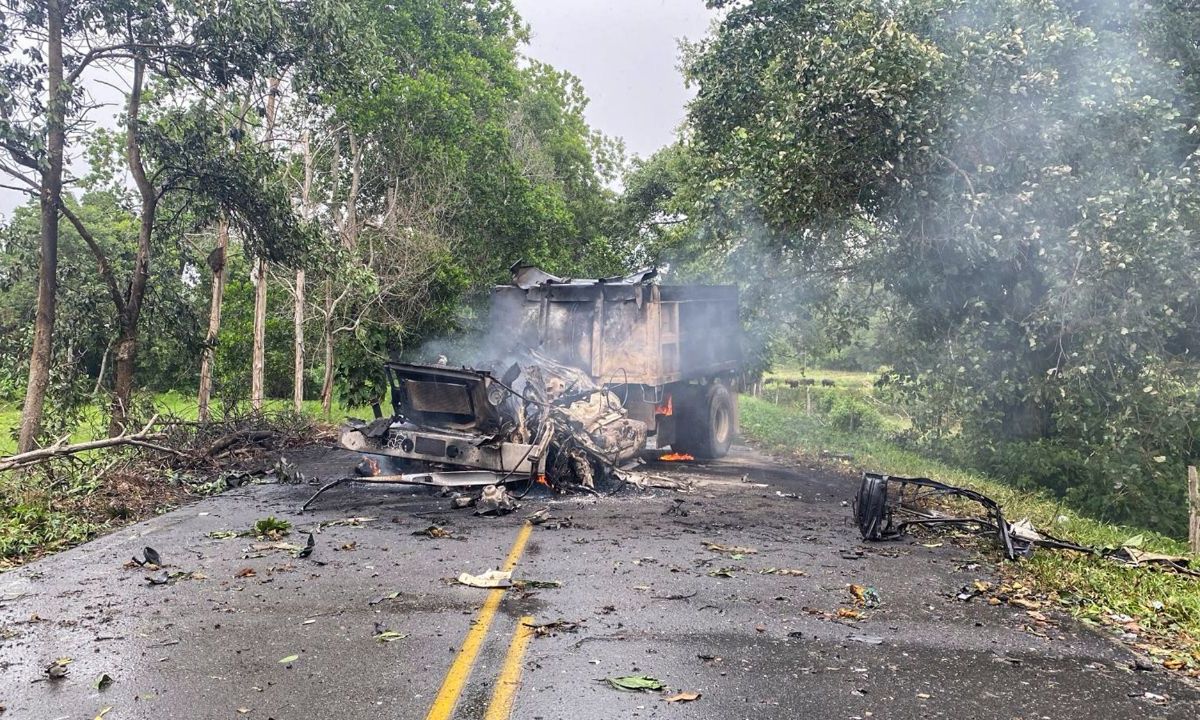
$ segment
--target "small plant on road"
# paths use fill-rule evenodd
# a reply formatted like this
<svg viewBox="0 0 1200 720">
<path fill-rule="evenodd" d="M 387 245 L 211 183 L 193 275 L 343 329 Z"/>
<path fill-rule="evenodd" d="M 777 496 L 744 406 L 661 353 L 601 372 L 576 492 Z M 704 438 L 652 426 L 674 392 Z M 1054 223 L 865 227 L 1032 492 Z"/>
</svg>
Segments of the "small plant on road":
<svg viewBox="0 0 1200 720">
<path fill-rule="evenodd" d="M 253 527 L 253 534 L 260 537 L 265 537 L 272 540 L 277 540 L 290 532 L 292 526 L 289 521 L 271 516 L 257 520 Z"/>
</svg>

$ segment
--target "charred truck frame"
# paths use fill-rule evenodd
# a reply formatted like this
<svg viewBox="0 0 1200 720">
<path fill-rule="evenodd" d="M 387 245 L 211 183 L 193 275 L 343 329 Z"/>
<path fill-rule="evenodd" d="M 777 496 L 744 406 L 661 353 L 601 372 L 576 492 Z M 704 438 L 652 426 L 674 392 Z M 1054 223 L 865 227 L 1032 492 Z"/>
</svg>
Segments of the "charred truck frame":
<svg viewBox="0 0 1200 720">
<path fill-rule="evenodd" d="M 352 451 L 401 459 L 405 474 L 359 478 L 365 481 L 398 482 L 447 486 L 494 484 L 527 479 L 561 487 L 575 485 L 592 488 L 596 473 L 618 468 L 640 455 L 652 438 L 654 447 L 701 459 L 725 456 L 737 432 L 736 388 L 742 367 L 737 292 L 733 286 L 657 285 L 653 268 L 619 278 L 573 279 L 556 277 L 532 266 L 514 266 L 512 284 L 493 288 L 489 325 L 505 342 L 501 358 L 474 368 L 392 362 L 385 366 L 391 397 L 390 417 L 377 408 L 374 422 L 355 421 L 343 429 L 340 445 Z"/>
</svg>

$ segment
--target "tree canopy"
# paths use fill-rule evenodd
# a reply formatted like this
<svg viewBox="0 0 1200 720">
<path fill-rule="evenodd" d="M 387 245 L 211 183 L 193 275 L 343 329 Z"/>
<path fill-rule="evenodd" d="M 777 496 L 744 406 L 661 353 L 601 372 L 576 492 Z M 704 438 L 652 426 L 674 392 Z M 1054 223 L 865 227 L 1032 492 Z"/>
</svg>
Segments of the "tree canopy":
<svg viewBox="0 0 1200 720">
<path fill-rule="evenodd" d="M 721 262 L 731 267 L 768 256 L 774 269 L 763 281 L 791 283 L 807 298 L 784 311 L 842 308 L 846 287 L 875 299 L 858 305 L 882 327 L 891 383 L 928 408 L 919 431 L 959 429 L 975 458 L 989 458 L 1001 472 L 1039 480 L 1097 513 L 1180 527 L 1183 463 L 1196 451 L 1196 297 L 1200 249 L 1194 237 L 1200 203 L 1194 184 L 1197 166 L 1195 13 L 1180 2 L 1125 3 L 953 0 L 759 0 L 746 3 L 718 2 L 727 12 L 712 36 L 688 49 L 687 74 L 697 88 L 683 145 L 696 158 L 692 217 L 698 237 L 721 248 Z M 1020 467 L 1022 453 L 1040 459 Z"/>
</svg>

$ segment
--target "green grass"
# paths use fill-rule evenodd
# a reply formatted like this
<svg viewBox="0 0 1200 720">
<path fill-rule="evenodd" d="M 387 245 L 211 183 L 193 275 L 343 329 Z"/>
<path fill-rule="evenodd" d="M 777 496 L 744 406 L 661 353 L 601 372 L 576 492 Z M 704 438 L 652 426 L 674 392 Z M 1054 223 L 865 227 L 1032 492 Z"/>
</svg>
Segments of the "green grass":
<svg viewBox="0 0 1200 720">
<path fill-rule="evenodd" d="M 990 496 L 1003 506 L 1006 517 L 1013 521 L 1028 517 L 1034 525 L 1056 536 L 1086 545 L 1119 546 L 1135 535 L 1144 537 L 1143 549 L 1170 554 L 1187 554 L 1186 546 L 1176 540 L 1138 528 L 1110 525 L 1078 515 L 1047 496 L 1017 490 L 999 480 L 934 460 L 889 441 L 886 428 L 878 433 L 850 433 L 833 430 L 819 414 L 807 415 L 803 404 L 775 404 L 766 390 L 761 398 L 741 397 L 741 431 L 747 439 L 777 456 L 821 457 L 822 453 L 851 457 L 854 468 L 898 475 L 929 477 L 950 484 L 971 488 Z M 1011 579 L 1033 587 L 1083 621 L 1100 625 L 1116 625 L 1112 616 L 1128 615 L 1135 620 L 1146 651 L 1172 665 L 1182 662 L 1193 671 L 1200 671 L 1200 579 L 1149 569 L 1131 568 L 1109 560 L 1070 552 L 1041 549 L 1018 563 L 1001 563 L 1002 570 Z M 822 377 L 821 372 L 809 371 L 809 377 Z"/>
<path fill-rule="evenodd" d="M 806 368 L 796 365 L 789 365 L 776 368 L 769 373 L 768 377 L 784 380 L 812 379 L 818 384 L 823 380 L 831 380 L 839 387 L 869 388 L 878 377 L 876 373 L 853 371 L 826 370 L 813 368 Z"/>
</svg>

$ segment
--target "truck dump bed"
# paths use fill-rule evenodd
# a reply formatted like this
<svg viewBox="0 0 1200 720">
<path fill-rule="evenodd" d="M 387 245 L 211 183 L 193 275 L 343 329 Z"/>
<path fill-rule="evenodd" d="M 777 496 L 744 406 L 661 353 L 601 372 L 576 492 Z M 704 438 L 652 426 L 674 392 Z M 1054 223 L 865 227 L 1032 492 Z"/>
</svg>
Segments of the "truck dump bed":
<svg viewBox="0 0 1200 720">
<path fill-rule="evenodd" d="M 493 289 L 492 327 L 511 327 L 522 343 L 564 364 L 582 369 L 601 385 L 615 384 L 656 386 L 738 370 L 742 361 L 736 287 L 730 286 L 662 286 L 648 283 L 653 272 L 638 273 L 624 278 L 593 280 L 565 280 L 529 268 L 516 272 L 514 284 Z"/>
</svg>

